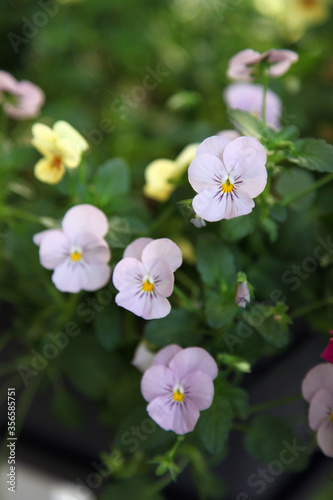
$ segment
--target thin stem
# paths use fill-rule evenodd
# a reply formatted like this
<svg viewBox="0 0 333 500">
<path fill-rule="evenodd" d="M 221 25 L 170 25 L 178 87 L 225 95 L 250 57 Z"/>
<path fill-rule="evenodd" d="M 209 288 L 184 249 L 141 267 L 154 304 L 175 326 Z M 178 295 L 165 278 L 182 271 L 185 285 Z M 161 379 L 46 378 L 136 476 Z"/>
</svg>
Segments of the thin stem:
<svg viewBox="0 0 333 500">
<path fill-rule="evenodd" d="M 181 290 L 176 286 L 174 286 L 174 291 L 183 302 L 187 309 L 188 309 L 196 313 L 197 315 L 199 312 L 199 311 L 196 306 L 193 305 L 193 304 Z"/>
<path fill-rule="evenodd" d="M 185 437 L 186 436 L 180 435 L 179 435 L 172 449 L 169 451 L 168 456 L 169 460 L 173 460 L 177 450 L 180 444 L 184 441 Z"/>
<path fill-rule="evenodd" d="M 280 406 L 296 401 L 302 399 L 302 398 L 301 394 L 295 394 L 297 395 L 289 396 L 285 397 L 263 403 L 256 405 L 250 406 L 249 411 L 250 413 L 254 413 L 262 411 L 268 409 Z"/>
<path fill-rule="evenodd" d="M 8 217 L 12 217 L 27 221 L 32 222 L 38 223 L 44 225 L 43 222 L 43 217 L 37 215 L 17 208 L 15 207 L 3 206 L 0 210 L 0 215 L 3 215 Z"/>
<path fill-rule="evenodd" d="M 330 305 L 333 305 L 333 297 L 329 297 L 319 301 L 315 302 L 300 308 L 296 309 L 296 311 L 291 314 L 290 316 L 293 320 L 294 319 L 298 317 L 303 316 L 323 307 Z"/>
<path fill-rule="evenodd" d="M 150 225 L 149 232 L 151 234 L 171 216 L 175 209 L 175 207 L 174 205 L 170 205 L 166 210 L 164 210 L 162 214 Z"/>
<path fill-rule="evenodd" d="M 313 191 L 319 188 L 333 180 L 333 173 L 332 173 L 323 177 L 309 186 L 308 186 L 301 191 L 283 199 L 281 202 L 282 207 L 283 206 L 287 206 L 294 202 Z"/>
</svg>

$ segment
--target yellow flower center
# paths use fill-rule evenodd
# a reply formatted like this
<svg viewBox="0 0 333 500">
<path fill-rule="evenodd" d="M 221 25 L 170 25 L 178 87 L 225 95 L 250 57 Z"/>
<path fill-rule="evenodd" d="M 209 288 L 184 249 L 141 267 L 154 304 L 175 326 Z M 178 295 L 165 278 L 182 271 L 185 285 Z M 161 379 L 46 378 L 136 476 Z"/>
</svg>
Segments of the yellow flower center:
<svg viewBox="0 0 333 500">
<path fill-rule="evenodd" d="M 142 291 L 151 293 L 152 292 L 154 288 L 154 284 L 149 282 L 147 279 L 142 285 Z"/>
<path fill-rule="evenodd" d="M 222 192 L 225 193 L 232 193 L 234 189 L 234 184 L 233 184 L 227 179 L 225 183 L 222 184 Z"/>
<path fill-rule="evenodd" d="M 82 256 L 82 253 L 78 252 L 79 251 L 75 251 L 71 253 L 71 260 L 73 261 L 77 261 L 81 260 Z"/>
<path fill-rule="evenodd" d="M 318 0 L 300 0 L 300 2 L 299 2 L 304 8 L 308 8 L 311 9 L 317 7 L 318 2 L 316 1 Z"/>
<path fill-rule="evenodd" d="M 173 393 L 173 400 L 177 402 L 181 402 L 182 403 L 184 399 L 184 393 L 180 392 L 179 388 L 178 390 L 177 388 Z"/>
</svg>

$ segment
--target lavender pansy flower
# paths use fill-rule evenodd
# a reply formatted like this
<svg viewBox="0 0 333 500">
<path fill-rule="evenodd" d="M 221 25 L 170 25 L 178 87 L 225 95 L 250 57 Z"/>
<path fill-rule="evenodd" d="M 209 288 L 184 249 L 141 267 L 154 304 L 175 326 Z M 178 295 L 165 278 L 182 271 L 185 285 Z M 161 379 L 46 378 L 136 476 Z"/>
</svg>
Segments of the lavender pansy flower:
<svg viewBox="0 0 333 500">
<path fill-rule="evenodd" d="M 262 54 L 251 49 L 246 49 L 233 56 L 230 60 L 227 75 L 230 79 L 247 81 L 251 81 L 254 67 L 264 61 L 266 61 L 269 66 L 268 73 L 270 77 L 277 77 L 281 76 L 287 72 L 292 64 L 298 61 L 298 54 L 293 51 L 281 49 L 281 50 L 272 49 Z"/>
<path fill-rule="evenodd" d="M 228 108 L 233 109 L 237 109 L 248 112 L 261 119 L 262 117 L 263 93 L 263 86 L 259 84 L 243 83 L 235 83 L 226 87 L 223 96 Z M 266 121 L 267 125 L 275 129 L 280 129 L 280 119 L 282 112 L 282 102 L 278 95 L 269 89 L 268 88 L 266 96 Z"/>
<path fill-rule="evenodd" d="M 235 301 L 238 306 L 244 308 L 246 307 L 246 303 L 250 303 L 250 293 L 247 281 L 242 281 L 244 282 L 238 283 L 236 293 Z"/>
<path fill-rule="evenodd" d="M 304 399 L 310 403 L 309 412 L 309 424 L 311 429 L 317 431 L 317 441 L 319 446 L 325 455 L 333 458 L 333 365 L 325 363 L 316 366 L 307 373 L 302 385 L 302 392 Z"/>
<path fill-rule="evenodd" d="M 194 197 L 192 205 L 197 215 L 210 222 L 233 218 L 250 213 L 255 205 L 253 199 L 263 191 L 267 182 L 267 173 L 265 165 L 267 156 L 264 147 L 253 137 L 241 137 L 231 141 L 221 136 L 213 136 L 203 141 L 198 148 L 196 155 L 189 168 L 188 174 L 190 183 L 198 195 Z"/>
<path fill-rule="evenodd" d="M 139 238 L 127 247 L 124 253 L 124 258 L 116 265 L 113 275 L 113 281 L 114 285 L 119 291 L 115 300 L 118 305 L 145 319 L 155 319 L 164 317 L 169 314 L 171 307 L 167 299 L 173 291 L 174 283 L 174 272 L 182 263 L 182 255 L 181 251 L 177 245 L 169 239 L 165 238 L 154 240 L 147 238 Z"/>
<path fill-rule="evenodd" d="M 198 420 L 201 411 L 210 407 L 213 401 L 214 391 L 213 381 L 216 377 L 218 372 L 217 364 L 209 353 L 201 348 L 194 347 L 183 349 L 177 345 L 170 345 L 157 353 L 153 361 L 153 366 L 144 373 L 141 383 L 141 391 L 148 404 L 147 409 L 149 416 L 164 430 L 170 430 L 181 435 L 193 431 Z"/>
<path fill-rule="evenodd" d="M 63 292 L 77 293 L 81 290 L 92 291 L 97 290 L 106 285 L 110 278 L 110 269 L 108 265 L 111 255 L 108 245 L 103 238 L 108 230 L 108 222 L 104 213 L 93 205 L 83 204 L 72 207 L 65 215 L 62 221 L 62 229 L 51 229 L 35 234 L 33 238 L 34 243 L 39 246 L 40 261 L 43 267 L 53 270 L 52 281 L 59 290 Z"/>
<path fill-rule="evenodd" d="M 0 103 L 4 98 L 4 93 L 11 95 L 15 100 L 12 101 L 6 100 L 3 107 L 5 113 L 12 118 L 19 120 L 33 118 L 38 115 L 41 107 L 45 101 L 45 97 L 44 93 L 37 85 L 25 80 L 18 82 L 12 75 L 5 71 L 0 70 Z"/>
</svg>

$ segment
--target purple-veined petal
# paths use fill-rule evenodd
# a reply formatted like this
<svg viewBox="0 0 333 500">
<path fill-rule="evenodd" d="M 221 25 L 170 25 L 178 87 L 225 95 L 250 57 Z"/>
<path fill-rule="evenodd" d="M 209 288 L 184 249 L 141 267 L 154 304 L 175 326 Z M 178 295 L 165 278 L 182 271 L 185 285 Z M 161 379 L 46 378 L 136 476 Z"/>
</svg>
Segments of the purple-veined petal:
<svg viewBox="0 0 333 500">
<path fill-rule="evenodd" d="M 259 141 L 252 137 L 238 137 L 229 143 L 225 149 L 223 155 L 224 163 L 229 174 L 241 174 L 245 166 L 255 168 L 255 164 L 265 165 L 267 159 L 267 155 L 265 149 Z"/>
<path fill-rule="evenodd" d="M 151 238 L 138 238 L 128 245 L 124 252 L 123 257 L 124 258 L 135 258 L 141 261 L 142 253 L 145 247 L 154 240 Z"/>
<path fill-rule="evenodd" d="M 183 350 L 174 356 L 174 357 L 169 364 L 170 369 L 172 370 L 179 379 L 179 381 L 183 379 L 186 375 L 195 370 L 200 370 L 206 373 L 212 380 L 215 379 L 218 373 L 218 368 L 216 363 L 212 356 L 205 350 L 201 348 L 197 347 L 190 347 Z"/>
<path fill-rule="evenodd" d="M 108 231 L 108 221 L 104 213 L 93 205 L 87 204 L 80 204 L 82 205 L 77 205 L 68 210 L 63 219 L 62 224 L 63 230 L 71 239 L 84 232 L 90 232 L 98 236 L 103 237 Z"/>
<path fill-rule="evenodd" d="M 196 196 L 195 197 L 192 202 L 193 208 L 198 215 L 209 222 L 215 222 L 224 219 L 229 219 L 250 213 L 255 205 L 251 197 L 240 189 L 237 189 L 237 196 L 233 193 L 226 193 L 210 190 L 203 191 Z"/>
<path fill-rule="evenodd" d="M 144 398 L 147 402 L 150 402 L 157 397 L 166 395 L 170 398 L 172 395 L 173 388 L 176 382 L 173 374 L 171 370 L 165 366 L 160 365 L 156 366 L 153 366 L 146 370 L 142 378 L 141 383 L 141 391 Z"/>
<path fill-rule="evenodd" d="M 184 387 L 186 402 L 188 398 L 200 410 L 204 410 L 210 407 L 212 403 L 214 395 L 214 385 L 210 376 L 206 373 L 200 370 L 196 370 L 189 373 L 181 380 L 181 385 Z"/>
<path fill-rule="evenodd" d="M 164 259 L 160 259 L 152 262 L 147 270 L 149 272 L 149 276 L 152 280 L 154 285 L 154 291 L 159 294 L 165 297 L 169 297 L 172 294 L 174 286 L 174 275 L 172 271 L 168 262 Z M 149 264 L 149 262 L 146 263 Z"/>
<path fill-rule="evenodd" d="M 142 260 L 147 270 L 150 263 L 158 259 L 165 259 L 168 263 L 172 271 L 173 272 L 181 266 L 182 262 L 182 253 L 180 249 L 174 242 L 167 238 L 161 238 L 153 241 L 147 245 L 144 249 L 142 253 Z"/>
<path fill-rule="evenodd" d="M 182 350 L 183 349 L 179 346 L 175 344 L 172 344 L 162 349 L 158 352 L 154 358 L 153 363 L 153 365 L 159 365 L 168 366 L 170 362 L 176 354 Z"/>
<path fill-rule="evenodd" d="M 135 293 L 141 290 L 142 286 L 142 281 L 146 273 L 146 270 L 141 262 L 134 258 L 125 258 L 120 261 L 115 267 L 113 273 L 113 283 L 116 288 L 121 291 L 122 290 L 133 289 Z"/>
<path fill-rule="evenodd" d="M 218 157 L 222 161 L 223 156 L 223 152 L 225 148 L 230 141 L 226 136 L 216 135 L 207 138 L 199 145 L 196 151 L 196 157 L 200 156 L 204 154 L 209 154 Z"/>
<path fill-rule="evenodd" d="M 147 411 L 149 415 L 159 426 L 165 430 L 171 430 L 177 434 L 182 435 L 194 430 L 195 426 L 200 415 L 198 408 L 190 401 L 180 403 L 170 400 L 170 396 L 160 396 L 151 401 L 147 407 Z"/>
<path fill-rule="evenodd" d="M 329 415 L 333 412 L 333 392 L 329 391 L 326 389 L 320 389 L 314 396 L 311 401 L 309 409 L 309 425 L 312 430 L 318 430 L 323 423 L 329 419 Z"/>
<path fill-rule="evenodd" d="M 39 249 L 39 253 L 40 261 L 41 265 L 47 269 L 54 269 L 60 264 L 68 257 L 70 250 L 70 244 L 67 237 L 63 233 L 61 230 L 51 230 L 42 236 Z"/>
<path fill-rule="evenodd" d="M 190 165 L 188 171 L 188 178 L 191 185 L 195 191 L 199 193 L 204 190 L 215 188 L 222 186 L 222 181 L 227 174 L 227 172 L 222 160 L 211 154 L 202 154 L 194 159 Z"/>
<path fill-rule="evenodd" d="M 324 454 L 329 457 L 333 457 L 333 424 L 332 424 L 327 420 L 326 422 L 322 424 L 318 431 L 317 436 L 317 438 L 318 444 Z"/>
<path fill-rule="evenodd" d="M 157 293 L 143 292 L 140 288 L 137 292 L 134 288 L 122 289 L 115 297 L 115 301 L 117 305 L 123 307 L 146 320 L 163 318 L 169 314 L 171 309 L 171 306 L 168 300 L 164 297 Z"/>
<path fill-rule="evenodd" d="M 310 402 L 316 393 L 321 389 L 327 389 L 333 392 L 333 364 L 323 363 L 318 365 L 317 365 L 309 371 L 302 383 L 302 392 L 304 399 Z"/>
</svg>

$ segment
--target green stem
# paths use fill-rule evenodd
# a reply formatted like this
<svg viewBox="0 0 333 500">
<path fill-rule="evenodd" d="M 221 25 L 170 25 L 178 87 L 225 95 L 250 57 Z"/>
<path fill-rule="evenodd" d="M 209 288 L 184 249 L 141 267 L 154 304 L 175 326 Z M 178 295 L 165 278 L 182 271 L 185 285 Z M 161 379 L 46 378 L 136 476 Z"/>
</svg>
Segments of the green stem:
<svg viewBox="0 0 333 500">
<path fill-rule="evenodd" d="M 302 398 L 301 394 L 296 394 L 298 395 L 289 396 L 270 401 L 256 405 L 251 406 L 249 409 L 250 413 L 254 413 L 262 411 L 268 409 L 284 405 L 298 400 Z"/>
<path fill-rule="evenodd" d="M 319 188 L 333 180 L 333 173 L 332 173 L 323 177 L 309 186 L 308 186 L 301 191 L 283 199 L 281 202 L 282 207 L 283 206 L 287 206 L 294 202 L 313 191 Z"/>
<path fill-rule="evenodd" d="M 177 450 L 180 444 L 184 441 L 185 437 L 186 436 L 180 435 L 179 435 L 173 447 L 172 448 L 168 453 L 168 457 L 171 462 L 173 460 Z"/>
<path fill-rule="evenodd" d="M 303 316 L 323 307 L 330 305 L 333 305 L 333 297 L 329 297 L 319 301 L 315 302 L 309 305 L 299 308 L 289 316 L 293 319 L 294 319 L 298 317 Z"/>
<path fill-rule="evenodd" d="M 167 209 L 163 211 L 161 215 L 151 224 L 149 230 L 149 234 L 151 234 L 161 225 L 172 215 L 175 209 L 175 207 L 174 205 L 170 205 Z"/>
<path fill-rule="evenodd" d="M 199 311 L 181 290 L 176 286 L 174 286 L 174 291 L 183 302 L 187 309 L 188 309 L 196 313 L 197 315 L 199 312 Z"/>
<path fill-rule="evenodd" d="M 0 210 L 0 215 L 11 218 L 11 217 L 16 218 L 27 221 L 32 222 L 38 223 L 44 225 L 43 221 L 43 217 L 17 208 L 15 207 L 3 206 Z"/>
</svg>

